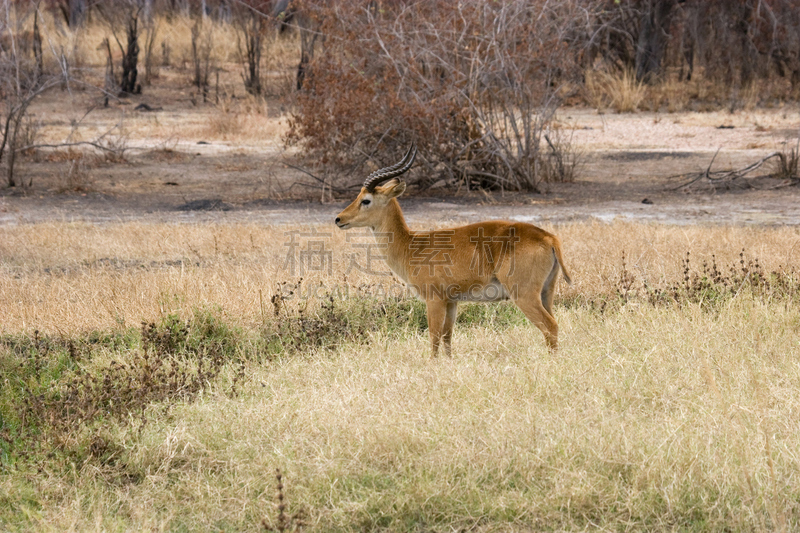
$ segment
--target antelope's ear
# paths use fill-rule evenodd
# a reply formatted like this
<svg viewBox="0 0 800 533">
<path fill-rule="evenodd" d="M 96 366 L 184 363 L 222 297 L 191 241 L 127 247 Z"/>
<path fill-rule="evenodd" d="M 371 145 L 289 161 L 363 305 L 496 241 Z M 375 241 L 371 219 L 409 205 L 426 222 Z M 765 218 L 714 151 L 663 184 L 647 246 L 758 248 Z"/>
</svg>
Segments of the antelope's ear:
<svg viewBox="0 0 800 533">
<path fill-rule="evenodd" d="M 383 185 L 376 188 L 378 192 L 390 198 L 394 198 L 400 196 L 406 189 L 406 183 L 394 178 Z"/>
</svg>

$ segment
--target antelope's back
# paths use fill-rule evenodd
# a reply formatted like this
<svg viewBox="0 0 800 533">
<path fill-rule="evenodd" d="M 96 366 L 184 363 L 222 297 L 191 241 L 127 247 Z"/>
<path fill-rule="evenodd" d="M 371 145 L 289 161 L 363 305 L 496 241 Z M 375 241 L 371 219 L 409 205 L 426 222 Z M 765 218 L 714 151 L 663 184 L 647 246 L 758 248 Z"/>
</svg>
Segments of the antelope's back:
<svg viewBox="0 0 800 533">
<path fill-rule="evenodd" d="M 542 229 L 527 223 L 504 221 L 487 221 L 454 228 L 413 233 L 409 246 L 410 256 L 411 278 L 419 280 L 423 278 L 435 278 L 441 281 L 454 281 L 460 283 L 471 281 L 489 282 L 500 272 L 510 273 L 518 266 L 524 266 L 531 262 L 542 263 L 551 263 L 552 247 L 558 243 L 557 237 Z"/>
<path fill-rule="evenodd" d="M 486 261 L 496 267 L 500 266 L 500 262 L 511 256 L 518 259 L 518 256 L 537 255 L 544 252 L 549 254 L 552 247 L 557 245 L 558 241 L 556 236 L 538 227 L 528 223 L 507 221 L 486 221 L 463 226 L 455 230 L 460 242 L 469 243 L 467 250 L 474 255 L 484 253 Z"/>
</svg>

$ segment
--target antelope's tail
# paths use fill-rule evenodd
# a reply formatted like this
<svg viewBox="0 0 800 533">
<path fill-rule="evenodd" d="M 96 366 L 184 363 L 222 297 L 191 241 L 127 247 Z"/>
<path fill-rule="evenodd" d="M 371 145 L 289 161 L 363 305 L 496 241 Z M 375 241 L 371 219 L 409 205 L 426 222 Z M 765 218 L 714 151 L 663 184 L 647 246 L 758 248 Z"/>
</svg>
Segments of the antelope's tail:
<svg viewBox="0 0 800 533">
<path fill-rule="evenodd" d="M 571 284 L 572 281 L 567 269 L 562 255 L 561 244 L 560 239 L 556 238 L 553 245 L 553 251 L 557 262 L 558 262 L 562 272 L 563 277 L 568 284 Z"/>
</svg>

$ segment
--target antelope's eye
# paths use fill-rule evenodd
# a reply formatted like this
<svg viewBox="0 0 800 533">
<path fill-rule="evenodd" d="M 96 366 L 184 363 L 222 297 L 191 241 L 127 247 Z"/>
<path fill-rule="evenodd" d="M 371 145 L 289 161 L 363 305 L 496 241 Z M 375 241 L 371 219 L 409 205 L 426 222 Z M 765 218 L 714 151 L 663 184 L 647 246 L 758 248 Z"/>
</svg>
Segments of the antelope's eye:
<svg viewBox="0 0 800 533">
<path fill-rule="evenodd" d="M 366 206 L 370 204 L 371 202 L 371 200 L 367 199 L 363 199 L 360 204 L 361 205 Z"/>
</svg>

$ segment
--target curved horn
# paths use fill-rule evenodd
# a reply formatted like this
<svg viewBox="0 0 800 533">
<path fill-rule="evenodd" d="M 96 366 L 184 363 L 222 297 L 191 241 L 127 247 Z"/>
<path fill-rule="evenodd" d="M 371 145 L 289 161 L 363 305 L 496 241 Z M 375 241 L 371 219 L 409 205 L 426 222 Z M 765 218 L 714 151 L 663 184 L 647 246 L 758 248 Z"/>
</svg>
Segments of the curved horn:
<svg viewBox="0 0 800 533">
<path fill-rule="evenodd" d="M 380 169 L 370 174 L 362 186 L 370 192 L 374 192 L 374 188 L 379 184 L 385 181 L 400 175 L 409 170 L 413 164 L 417 153 L 416 146 L 412 143 L 402 160 L 394 165 Z"/>
</svg>

